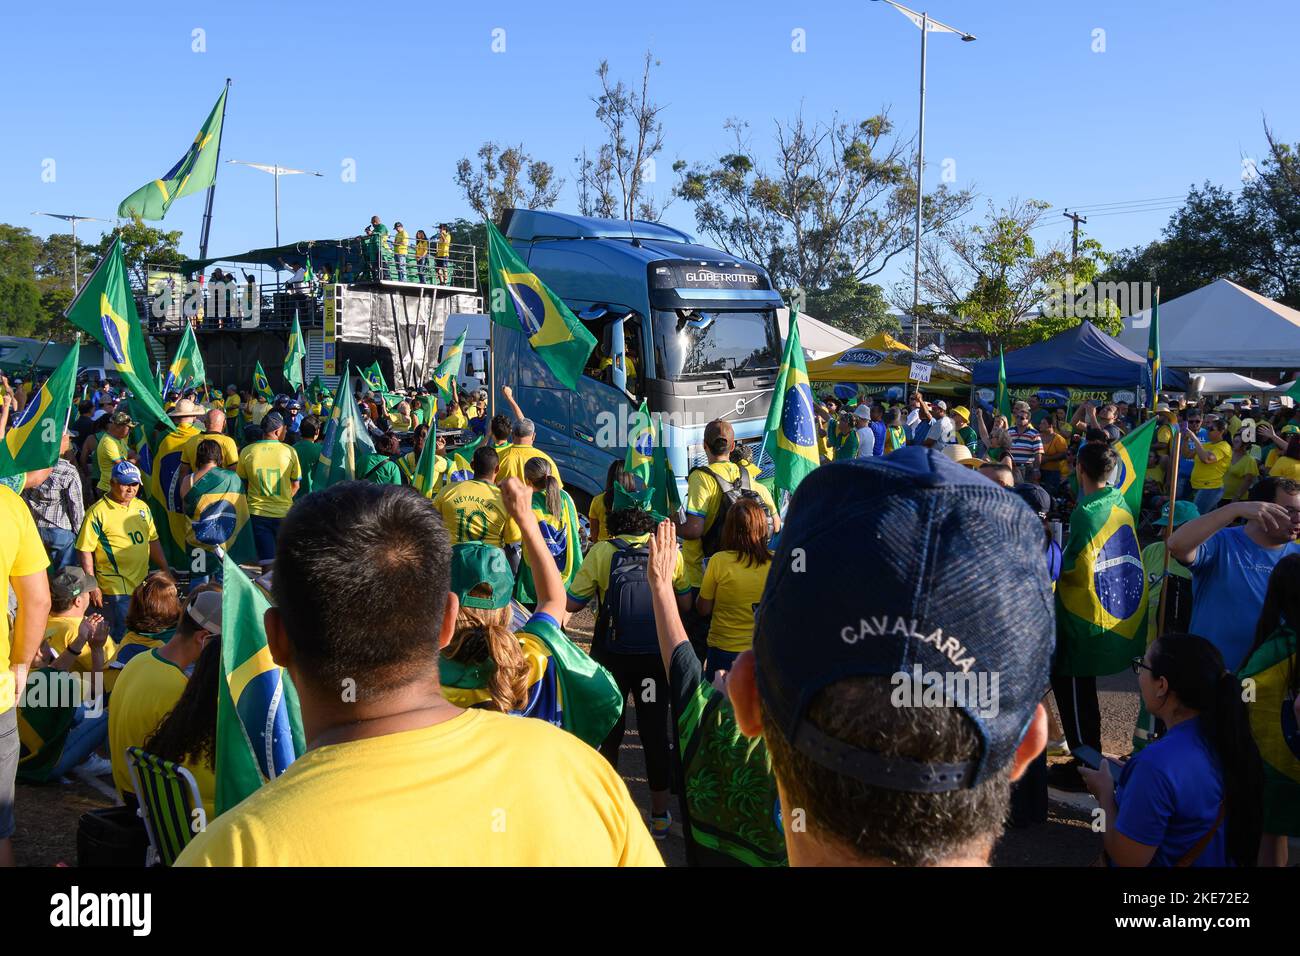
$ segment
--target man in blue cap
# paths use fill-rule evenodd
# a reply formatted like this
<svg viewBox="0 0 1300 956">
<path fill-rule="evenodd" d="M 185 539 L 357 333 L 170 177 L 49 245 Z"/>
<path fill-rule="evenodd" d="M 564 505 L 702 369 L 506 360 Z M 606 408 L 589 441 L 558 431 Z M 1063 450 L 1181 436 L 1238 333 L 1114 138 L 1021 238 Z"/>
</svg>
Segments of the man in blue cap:
<svg viewBox="0 0 1300 956">
<path fill-rule="evenodd" d="M 792 501 L 758 613 L 754 647 L 737 658 L 727 686 L 739 730 L 766 743 L 779 790 L 782 821 L 790 865 L 986 865 L 1007 814 L 1011 784 L 1046 746 L 1047 718 L 1041 702 L 1047 690 L 1054 639 L 1053 597 L 1041 547 L 1042 525 L 1023 501 L 936 451 L 913 446 L 884 457 L 818 468 L 801 484 Z M 844 587 L 842 569 L 849 565 L 870 566 L 873 578 L 869 588 Z"/>
<path fill-rule="evenodd" d="M 114 641 L 120 641 L 126 632 L 126 618 L 132 593 L 147 575 L 151 561 L 165 571 L 169 571 L 150 509 L 138 496 L 141 483 L 141 471 L 131 461 L 119 461 L 111 469 L 109 491 L 86 511 L 75 545 L 82 571 L 95 578 L 97 586 L 91 593 L 91 605 L 102 610 Z"/>
</svg>

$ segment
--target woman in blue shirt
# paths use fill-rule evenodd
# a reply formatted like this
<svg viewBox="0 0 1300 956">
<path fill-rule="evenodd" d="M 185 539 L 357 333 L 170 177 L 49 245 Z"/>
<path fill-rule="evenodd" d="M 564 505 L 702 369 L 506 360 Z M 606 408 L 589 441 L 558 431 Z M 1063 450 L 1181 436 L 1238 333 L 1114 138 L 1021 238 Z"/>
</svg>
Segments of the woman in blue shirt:
<svg viewBox="0 0 1300 956">
<path fill-rule="evenodd" d="M 1133 665 L 1145 707 L 1166 725 L 1166 734 L 1129 759 L 1116 783 L 1106 765 L 1095 771 L 1081 766 L 1080 773 L 1105 815 L 1104 850 L 1111 863 L 1118 866 L 1248 866 L 1256 863 L 1262 828 L 1262 764 L 1252 737 L 1238 679 L 1225 669 L 1221 653 L 1203 637 L 1169 633 L 1157 639 Z"/>
</svg>

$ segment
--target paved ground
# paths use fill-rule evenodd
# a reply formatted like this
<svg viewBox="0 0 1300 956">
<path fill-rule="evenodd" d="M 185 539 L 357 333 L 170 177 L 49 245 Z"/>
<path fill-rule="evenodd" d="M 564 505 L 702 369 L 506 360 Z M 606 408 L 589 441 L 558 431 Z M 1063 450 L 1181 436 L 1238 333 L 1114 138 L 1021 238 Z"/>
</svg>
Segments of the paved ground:
<svg viewBox="0 0 1300 956">
<path fill-rule="evenodd" d="M 76 865 L 75 829 L 81 813 L 112 803 L 104 795 L 81 782 L 64 785 L 18 786 L 16 851 L 20 865 Z M 1056 795 L 1048 822 L 1023 829 L 1008 829 L 995 851 L 995 865 L 1020 866 L 1085 866 L 1096 857 L 1100 840 L 1089 828 L 1090 797 Z M 1100 681 L 1104 743 L 1106 752 L 1127 753 L 1137 706 L 1136 678 L 1127 673 Z M 635 713 L 629 713 L 627 733 L 620 756 L 619 769 L 639 807 L 648 814 L 649 802 L 644 759 L 635 725 Z M 685 866 L 685 846 L 680 824 L 675 823 L 670 836 L 659 845 L 669 866 Z M 585 612 L 572 618 L 569 631 L 583 647 L 589 643 L 592 624 L 591 614 Z"/>
</svg>

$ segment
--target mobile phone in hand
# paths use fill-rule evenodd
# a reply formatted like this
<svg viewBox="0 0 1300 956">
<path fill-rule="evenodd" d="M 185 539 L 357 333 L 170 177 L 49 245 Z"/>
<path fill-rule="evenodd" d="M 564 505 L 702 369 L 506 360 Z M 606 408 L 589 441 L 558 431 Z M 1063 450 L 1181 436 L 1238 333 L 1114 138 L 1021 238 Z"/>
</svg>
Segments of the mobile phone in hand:
<svg viewBox="0 0 1300 956">
<path fill-rule="evenodd" d="M 1095 749 L 1085 745 L 1071 748 L 1071 754 L 1093 770 L 1101 769 L 1103 762 L 1111 774 L 1112 778 L 1118 781 L 1123 766 L 1113 760 L 1105 757 Z"/>
</svg>

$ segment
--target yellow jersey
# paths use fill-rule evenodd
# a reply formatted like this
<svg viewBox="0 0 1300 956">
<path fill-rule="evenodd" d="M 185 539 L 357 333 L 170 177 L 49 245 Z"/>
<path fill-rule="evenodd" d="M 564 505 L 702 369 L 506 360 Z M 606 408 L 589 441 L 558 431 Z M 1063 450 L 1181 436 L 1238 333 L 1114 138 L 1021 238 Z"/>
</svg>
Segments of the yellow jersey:
<svg viewBox="0 0 1300 956">
<path fill-rule="evenodd" d="M 179 866 L 520 866 L 663 866 L 661 858 L 621 778 L 597 751 L 568 733 L 545 722 L 474 709 L 434 726 L 314 748 L 236 807 L 215 820 L 186 847 L 178 861 Z"/>
<path fill-rule="evenodd" d="M 184 691 L 188 678 L 180 667 L 160 655 L 157 648 L 136 655 L 122 670 L 115 682 L 109 714 L 109 746 L 115 786 L 121 794 L 134 793 L 125 756 L 126 749 L 131 746 L 143 747 L 146 739 L 155 731 L 162 719 L 172 710 Z"/>
<path fill-rule="evenodd" d="M 44 639 L 55 653 L 60 655 L 65 652 L 70 644 L 76 640 L 84 617 L 63 616 L 51 614 L 47 622 Z M 72 666 L 73 671 L 79 673 L 93 673 L 93 651 L 88 641 L 74 660 Z M 115 652 L 115 645 L 110 637 L 103 647 L 103 659 L 106 665 Z"/>
<path fill-rule="evenodd" d="M 99 473 L 98 490 L 105 493 L 110 490 L 111 472 L 114 465 L 120 461 L 127 460 L 129 456 L 129 447 L 126 439 L 118 439 L 105 432 L 100 435 L 95 454 L 95 458 Z"/>
<path fill-rule="evenodd" d="M 596 527 L 597 533 L 594 543 L 610 540 L 608 528 L 607 511 L 605 503 L 605 494 L 601 492 L 592 498 L 588 513 L 589 522 L 591 526 Z"/>
<path fill-rule="evenodd" d="M 1216 443 L 1206 442 L 1203 447 L 1205 451 L 1215 454 L 1216 461 L 1206 462 L 1196 455 L 1190 481 L 1192 489 L 1210 489 L 1223 487 L 1224 477 L 1231 463 L 1232 453 L 1231 445 L 1224 440 Z"/>
<path fill-rule="evenodd" d="M 708 645 L 730 653 L 748 650 L 752 645 L 755 626 L 755 611 L 760 601 L 771 565 L 770 561 L 757 565 L 748 565 L 748 558 L 735 551 L 719 551 L 711 557 L 705 570 L 699 594 L 700 598 L 714 602 L 707 640 Z"/>
<path fill-rule="evenodd" d="M 294 492 L 293 482 L 301 480 L 301 462 L 292 447 L 275 439 L 264 439 L 246 446 L 240 456 L 235 473 L 246 482 L 246 493 L 250 515 L 279 518 L 287 514 L 292 505 Z"/>
<path fill-rule="evenodd" d="M 129 595 L 147 576 L 150 557 L 150 542 L 159 539 L 149 506 L 138 497 L 122 505 L 105 495 L 87 510 L 75 544 L 76 550 L 93 553 L 95 575 L 98 587 L 106 595 Z"/>
<path fill-rule="evenodd" d="M 701 470 L 692 470 L 688 478 L 687 500 L 684 508 L 688 515 L 702 517 L 704 521 L 703 535 L 710 530 L 717 515 L 722 493 L 719 483 Z M 702 539 L 684 539 L 682 549 L 686 564 L 688 581 L 693 589 L 702 585 L 704 570 L 703 565 L 704 559 Z M 715 475 L 729 482 L 735 482 L 740 477 L 739 466 L 730 462 L 717 462 L 706 465 Z M 759 496 L 771 516 L 778 512 L 765 486 L 751 480 L 751 488 Z"/>
<path fill-rule="evenodd" d="M 11 578 L 24 577 L 43 571 L 49 566 L 49 560 L 30 511 L 24 500 L 6 486 L 0 486 L 0 580 L 4 581 L 6 589 Z M 10 668 L 11 654 L 9 620 L 7 613 L 0 613 L 0 715 L 13 707 L 16 697 L 13 672 Z"/>
<path fill-rule="evenodd" d="M 237 463 L 240 455 L 238 447 L 233 439 L 223 433 L 205 432 L 191 437 L 184 447 L 182 454 L 182 461 L 193 471 L 195 467 L 197 448 L 200 442 L 206 440 L 216 441 L 222 448 L 222 460 L 217 463 L 221 468 L 232 469 Z"/>
<path fill-rule="evenodd" d="M 519 534 L 505 509 L 500 489 L 495 484 L 479 479 L 470 479 L 449 485 L 435 497 L 434 504 L 441 514 L 453 545 L 471 541 L 480 541 L 500 548 Z"/>
<path fill-rule="evenodd" d="M 618 550 L 612 539 L 597 543 L 589 550 L 567 592 L 570 597 L 585 604 L 594 597 L 599 605 L 608 589 L 610 572 L 613 556 Z M 674 591 L 680 595 L 690 590 L 683 558 L 679 551 L 676 561 L 673 580 Z M 619 535 L 616 539 L 637 547 L 646 547 L 651 534 L 647 533 L 638 535 Z"/>
<path fill-rule="evenodd" d="M 1270 471 L 1271 477 L 1286 478 L 1300 482 L 1300 460 L 1290 458 L 1284 455 L 1275 461 Z"/>
<path fill-rule="evenodd" d="M 1232 462 L 1224 474 L 1224 500 L 1229 501 L 1236 501 L 1244 499 L 1255 477 L 1259 475 L 1259 465 L 1254 458 L 1245 453 L 1242 457 Z"/>
<path fill-rule="evenodd" d="M 503 452 L 499 452 L 500 462 L 497 475 L 498 484 L 509 477 L 514 477 L 524 480 L 524 468 L 528 461 L 534 458 L 543 458 L 550 464 L 551 473 L 563 489 L 563 482 L 558 467 L 548 454 L 536 447 L 512 444 Z"/>
</svg>

